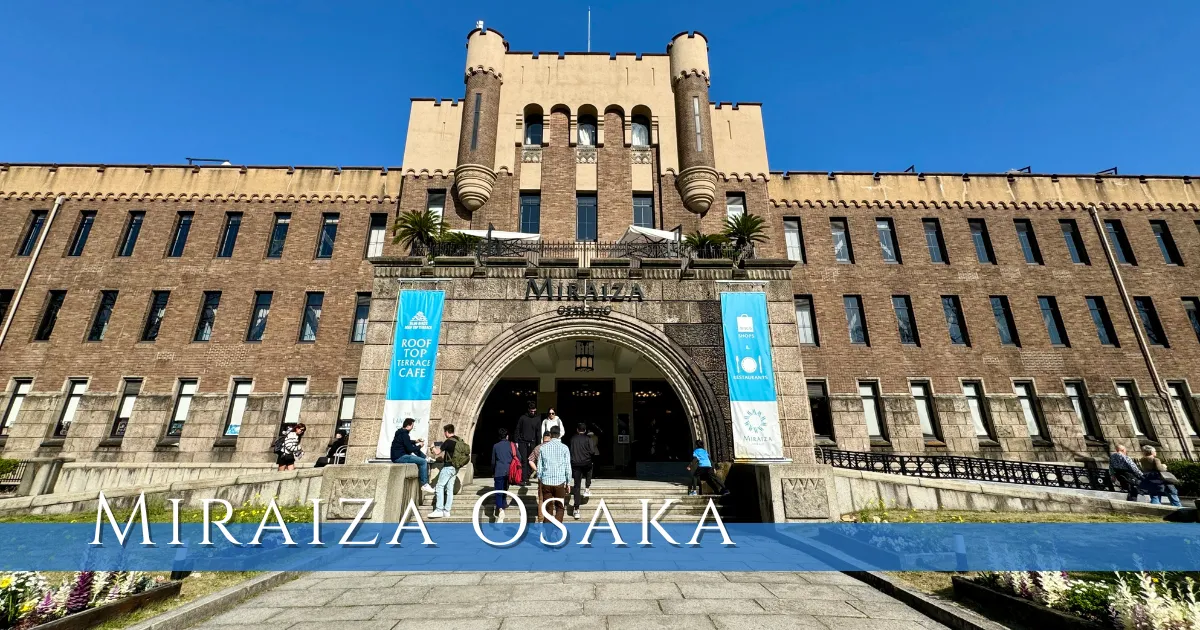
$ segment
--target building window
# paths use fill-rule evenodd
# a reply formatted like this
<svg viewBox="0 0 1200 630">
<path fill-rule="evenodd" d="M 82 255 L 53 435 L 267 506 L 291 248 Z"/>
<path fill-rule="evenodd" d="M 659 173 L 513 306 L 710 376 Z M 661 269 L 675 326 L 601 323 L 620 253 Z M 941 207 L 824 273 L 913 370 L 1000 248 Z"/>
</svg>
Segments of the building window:
<svg viewBox="0 0 1200 630">
<path fill-rule="evenodd" d="M 1166 264 L 1176 266 L 1183 266 L 1183 261 L 1181 255 L 1174 241 L 1167 222 L 1163 220 L 1152 220 L 1150 223 L 1161 253 Z"/>
<path fill-rule="evenodd" d="M 172 258 L 182 257 L 186 247 L 187 242 L 194 216 L 194 212 L 179 212 L 176 220 L 170 245 L 167 253 L 167 257 Z"/>
<path fill-rule="evenodd" d="M 1182 300 L 1188 319 L 1199 342 L 1200 340 L 1200 298 L 1194 297 L 1184 297 Z M 0 306 L 0 318 L 2 318 L 4 309 Z"/>
<path fill-rule="evenodd" d="M 977 257 L 978 262 L 984 264 L 996 264 L 996 260 L 986 225 L 985 219 L 969 219 L 969 226 Z"/>
<path fill-rule="evenodd" d="M 235 380 L 234 385 L 229 412 L 224 433 L 225 436 L 235 437 L 239 435 L 248 402 L 248 398 L 252 390 L 252 381 L 246 380 Z"/>
<path fill-rule="evenodd" d="M 801 345 L 818 346 L 818 336 L 812 299 L 811 295 L 802 295 L 794 297 L 794 305 L 799 337 L 799 342 Z"/>
<path fill-rule="evenodd" d="M 848 325 L 849 335 L 851 343 L 858 345 L 869 345 L 869 337 L 863 309 L 861 296 L 855 295 L 846 295 L 844 298 L 844 309 Z"/>
<path fill-rule="evenodd" d="M 1044 424 L 1041 417 L 1040 405 L 1031 382 L 1024 381 L 1014 383 L 1014 389 L 1026 423 L 1029 435 L 1035 442 L 1046 441 L 1045 433 L 1042 428 Z"/>
<path fill-rule="evenodd" d="M 1001 344 L 1008 346 L 1020 346 L 1019 338 L 1007 296 L 991 296 L 990 301 Z"/>
<path fill-rule="evenodd" d="M 274 216 L 274 222 L 268 246 L 266 258 L 281 258 L 290 225 L 291 213 L 276 213 Z"/>
<path fill-rule="evenodd" d="M 877 232 L 882 252 L 882 258 L 885 263 L 900 263 L 901 259 L 892 219 L 888 218 L 876 218 L 876 224 Z"/>
<path fill-rule="evenodd" d="M 324 293 L 319 292 L 308 292 L 306 295 L 305 307 L 302 321 L 300 339 L 301 342 L 314 342 L 317 336 L 322 309 Z"/>
<path fill-rule="evenodd" d="M 370 217 L 367 251 L 366 253 L 368 258 L 378 257 L 383 255 L 387 229 L 387 214 L 377 213 L 372 213 Z"/>
<path fill-rule="evenodd" d="M 327 213 L 322 215 L 322 225 L 316 254 L 316 258 L 321 259 L 327 259 L 332 257 L 340 219 L 340 215 L 336 213 Z"/>
<path fill-rule="evenodd" d="M 129 218 L 127 223 L 125 229 L 118 252 L 118 257 L 129 257 L 133 254 L 145 215 L 144 211 L 134 211 L 129 213 Z"/>
<path fill-rule="evenodd" d="M 928 382 L 917 382 L 910 385 L 910 390 L 915 402 L 918 416 L 924 439 L 928 441 L 941 441 L 940 428 L 937 420 Z"/>
<path fill-rule="evenodd" d="M 111 437 L 123 437 L 125 433 L 132 415 L 133 410 L 142 385 L 141 379 L 130 379 L 125 381 L 117 412 L 110 434 Z"/>
<path fill-rule="evenodd" d="M 1117 382 L 1116 391 L 1122 402 L 1128 418 L 1136 436 L 1143 437 L 1148 437 L 1149 433 L 1141 407 L 1141 401 L 1136 386 L 1133 382 Z"/>
<path fill-rule="evenodd" d="M 478 134 L 480 123 L 482 100 L 482 92 L 475 92 L 472 127 L 470 149 L 473 153 L 477 148 Z"/>
<path fill-rule="evenodd" d="M 1102 345 L 1107 346 L 1119 346 L 1114 327 L 1108 313 L 1105 302 L 1103 297 L 1095 296 L 1085 298 L 1093 321 L 1096 328 L 1098 337 Z"/>
<path fill-rule="evenodd" d="M 57 318 L 65 299 L 66 290 L 52 290 L 48 292 L 47 301 L 44 310 L 34 337 L 34 341 L 48 341 L 51 337 L 56 324 Z"/>
<path fill-rule="evenodd" d="M 1090 260 L 1081 235 L 1075 220 L 1071 219 L 1063 219 L 1059 221 L 1061 230 L 1072 262 L 1077 264 L 1090 265 Z"/>
<path fill-rule="evenodd" d="M 303 401 L 307 388 L 307 382 L 303 380 L 289 380 L 287 384 L 287 391 L 283 417 L 279 433 L 282 434 L 300 422 L 300 414 Z"/>
<path fill-rule="evenodd" d="M 221 240 L 217 253 L 217 258 L 228 258 L 232 257 L 235 247 L 243 215 L 239 212 L 231 212 L 226 214 L 226 218 Z"/>
<path fill-rule="evenodd" d="M 1104 220 L 1105 230 L 1117 261 L 1121 264 L 1136 266 L 1137 262 L 1128 239 L 1126 233 L 1120 220 Z"/>
<path fill-rule="evenodd" d="M 190 412 L 190 407 L 198 388 L 198 381 L 191 379 L 180 379 L 178 394 L 167 431 L 167 437 L 177 438 L 182 435 L 183 428 Z"/>
<path fill-rule="evenodd" d="M 745 197 L 743 193 L 726 193 L 726 219 L 732 219 L 745 214 L 746 210 Z"/>
<path fill-rule="evenodd" d="M 859 395 L 862 403 L 864 418 L 868 432 L 868 436 L 874 441 L 886 441 L 885 427 L 882 415 L 883 411 L 880 403 L 877 385 L 874 383 L 860 382 L 858 386 Z"/>
<path fill-rule="evenodd" d="M 366 333 L 369 315 L 371 297 L 371 293 L 358 293 L 356 296 L 356 303 L 353 326 L 352 330 L 351 341 L 360 343 L 365 342 Z"/>
<path fill-rule="evenodd" d="M 926 243 L 931 262 L 937 264 L 948 264 L 948 257 L 939 219 L 927 218 L 922 221 Z"/>
<path fill-rule="evenodd" d="M 1185 382 L 1168 382 L 1167 385 L 1169 394 L 1177 414 L 1189 436 L 1194 438 L 1198 436 L 1198 430 L 1196 424 L 1196 417 L 1194 413 L 1194 402 Z"/>
<path fill-rule="evenodd" d="M 831 233 L 834 247 L 835 261 L 843 263 L 853 263 L 853 256 L 851 240 L 848 230 L 848 223 L 846 218 L 832 218 L 830 221 Z"/>
<path fill-rule="evenodd" d="M 528 234 L 536 234 L 540 233 L 540 193 L 522 193 L 520 196 L 520 232 Z"/>
<path fill-rule="evenodd" d="M 43 210 L 35 210 L 31 212 L 30 219 L 23 236 L 17 252 L 17 256 L 30 256 L 34 250 L 47 218 L 47 211 Z"/>
<path fill-rule="evenodd" d="M 992 436 L 989 418 L 987 401 L 984 395 L 982 383 L 975 381 L 968 381 L 962 383 L 963 393 L 966 398 L 977 438 L 991 440 Z"/>
<path fill-rule="evenodd" d="M 203 295 L 202 304 L 199 318 L 193 339 L 196 342 L 207 342 L 211 340 L 213 330 L 217 313 L 222 295 L 220 291 L 206 291 Z"/>
<path fill-rule="evenodd" d="M 698 152 L 702 152 L 702 126 L 700 110 L 701 106 L 698 96 L 693 96 L 692 103 L 696 150 Z"/>
<path fill-rule="evenodd" d="M 597 121 L 595 116 L 589 115 L 581 115 L 578 119 L 577 140 L 577 144 L 582 147 L 595 147 L 597 138 Z"/>
<path fill-rule="evenodd" d="M 71 425 L 75 420 L 82 397 L 86 391 L 87 387 L 87 380 L 70 380 L 67 387 L 68 396 L 62 413 L 55 427 L 54 436 L 60 438 L 66 437 Z"/>
<path fill-rule="evenodd" d="M 1015 219 L 1014 223 L 1019 242 L 1026 262 L 1030 264 L 1035 264 L 1040 265 L 1044 264 L 1031 220 L 1025 219 Z"/>
<path fill-rule="evenodd" d="M 806 260 L 801 219 L 792 217 L 794 218 L 785 218 L 783 222 L 787 259 L 804 264 Z"/>
<path fill-rule="evenodd" d="M 654 228 L 654 207 L 653 196 L 650 194 L 635 194 L 633 197 L 633 225 L 639 227 L 650 228 Z"/>
<path fill-rule="evenodd" d="M 941 300 L 950 338 L 952 344 L 956 345 L 969 346 L 970 342 L 968 333 L 960 301 L 958 296 L 942 296 Z"/>
<path fill-rule="evenodd" d="M 9 401 L 3 417 L 0 421 L 0 436 L 7 435 L 10 428 L 18 416 L 23 405 L 25 399 L 31 390 L 32 385 L 32 381 L 28 379 L 16 379 L 14 383 L 13 393 Z"/>
<path fill-rule="evenodd" d="M 273 292 L 255 292 L 255 301 L 249 326 L 248 328 L 246 340 L 253 342 L 261 341 L 265 333 L 267 326 L 269 313 L 273 296 Z"/>
<path fill-rule="evenodd" d="M 342 391 L 335 431 L 347 436 L 351 426 L 354 415 L 356 403 L 356 396 L 357 380 L 344 380 L 342 386 Z"/>
<path fill-rule="evenodd" d="M 807 384 L 807 391 L 810 404 L 810 409 L 813 425 L 814 436 L 819 440 L 834 440 L 834 427 L 830 401 L 828 397 L 825 382 L 809 380 Z"/>
<path fill-rule="evenodd" d="M 593 194 L 577 194 L 577 223 L 576 240 L 582 242 L 594 242 L 598 239 L 597 211 L 597 197 Z"/>
<path fill-rule="evenodd" d="M 446 190 L 428 190 L 427 196 L 426 210 L 434 215 L 439 219 L 443 219 L 446 202 Z"/>
<path fill-rule="evenodd" d="M 93 342 L 98 342 L 103 340 L 108 327 L 112 312 L 118 296 L 118 291 L 114 290 L 106 290 L 101 292 L 100 300 L 97 307 L 88 335 L 87 340 Z"/>
<path fill-rule="evenodd" d="M 1038 300 L 1040 311 L 1052 345 L 1057 346 L 1070 347 L 1069 339 L 1055 298 L 1051 296 L 1039 296 Z"/>
<path fill-rule="evenodd" d="M 909 345 L 920 345 L 919 336 L 910 297 L 906 295 L 898 295 L 892 297 L 892 302 L 897 322 L 899 338 L 902 344 Z"/>
<path fill-rule="evenodd" d="M 11 305 L 15 291 L 11 289 L 0 289 L 0 325 L 2 325 L 8 314 L 8 311 Z"/>
<path fill-rule="evenodd" d="M 1134 301 L 1136 309 L 1149 343 L 1152 345 L 1164 346 L 1165 347 L 1169 345 L 1164 331 L 1151 298 L 1147 296 L 1134 297 Z"/>
<path fill-rule="evenodd" d="M 1092 440 L 1102 440 L 1102 436 L 1084 381 L 1067 381 L 1064 386 L 1065 392 L 1080 423 L 1084 436 Z"/>
<path fill-rule="evenodd" d="M 525 113 L 524 125 L 525 129 L 524 142 L 525 146 L 536 146 L 540 147 L 543 143 L 543 115 L 540 113 Z"/>
<path fill-rule="evenodd" d="M 96 215 L 96 211 L 82 211 L 80 215 L 80 219 L 72 239 L 71 245 L 68 251 L 68 256 L 76 257 L 80 256 L 83 252 L 95 220 Z"/>
<path fill-rule="evenodd" d="M 141 341 L 146 342 L 152 342 L 156 340 L 160 330 L 163 319 L 164 319 L 170 294 L 170 291 L 153 291 L 151 299 L 150 306 L 141 336 Z"/>
<path fill-rule="evenodd" d="M 648 147 L 650 144 L 650 127 L 649 120 L 644 116 L 633 116 L 631 123 L 632 141 L 631 143 L 633 147 Z"/>
</svg>

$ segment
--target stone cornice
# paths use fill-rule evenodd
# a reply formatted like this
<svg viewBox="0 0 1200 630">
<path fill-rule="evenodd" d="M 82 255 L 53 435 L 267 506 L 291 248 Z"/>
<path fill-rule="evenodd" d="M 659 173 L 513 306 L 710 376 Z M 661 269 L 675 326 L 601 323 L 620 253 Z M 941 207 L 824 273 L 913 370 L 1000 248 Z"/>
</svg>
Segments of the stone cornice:
<svg viewBox="0 0 1200 630">
<path fill-rule="evenodd" d="M 151 202 L 155 201 L 178 202 L 257 202 L 261 203 L 272 202 L 360 203 L 394 203 L 397 199 L 392 195 L 358 195 L 339 193 L 266 194 L 160 193 L 120 193 L 32 191 L 19 192 L 11 191 L 0 191 L 0 200 L 52 201 L 60 194 L 73 201 L 116 201 Z"/>
<path fill-rule="evenodd" d="M 890 200 L 770 199 L 774 207 L 820 209 L 854 208 L 905 209 L 1003 209 L 1026 210 L 1060 210 L 1085 211 L 1090 205 L 1095 205 L 1098 209 L 1136 211 L 1169 211 L 1200 212 L 1200 204 L 1188 202 L 1177 203 L 1167 202 L 1093 202 L 1071 201 L 946 201 L 924 200 Z"/>
<path fill-rule="evenodd" d="M 503 81 L 502 73 L 498 70 L 492 67 L 485 67 L 481 65 L 465 69 L 464 77 L 468 78 L 473 75 L 478 74 L 490 74 Z"/>
<path fill-rule="evenodd" d="M 704 79 L 706 86 L 711 86 L 710 79 L 707 71 L 701 70 L 694 68 L 682 70 L 680 72 L 672 77 L 672 84 L 680 80 L 688 78 L 690 76 L 698 76 Z"/>
</svg>

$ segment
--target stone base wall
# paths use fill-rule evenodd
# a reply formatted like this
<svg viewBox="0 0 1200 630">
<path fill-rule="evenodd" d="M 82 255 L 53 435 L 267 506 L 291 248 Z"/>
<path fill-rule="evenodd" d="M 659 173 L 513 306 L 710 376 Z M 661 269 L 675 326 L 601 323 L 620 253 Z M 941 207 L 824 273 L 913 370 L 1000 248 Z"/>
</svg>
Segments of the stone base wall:
<svg viewBox="0 0 1200 630">
<path fill-rule="evenodd" d="M 52 492 L 56 494 L 72 493 L 166 485 L 178 482 L 201 480 L 219 480 L 229 484 L 241 476 L 278 471 L 274 463 L 254 464 L 204 464 L 182 465 L 153 463 L 139 464 L 89 463 L 68 463 L 63 466 Z"/>
</svg>

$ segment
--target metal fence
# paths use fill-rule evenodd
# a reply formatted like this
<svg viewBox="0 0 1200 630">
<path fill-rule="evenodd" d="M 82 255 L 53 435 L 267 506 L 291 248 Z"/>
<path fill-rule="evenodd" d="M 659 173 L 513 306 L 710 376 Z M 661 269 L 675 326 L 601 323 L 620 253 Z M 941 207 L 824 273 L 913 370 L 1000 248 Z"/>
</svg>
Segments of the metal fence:
<svg viewBox="0 0 1200 630">
<path fill-rule="evenodd" d="M 21 461 L 13 471 L 0 477 L 0 493 L 15 492 L 19 487 L 27 466 L 27 462 Z"/>
<path fill-rule="evenodd" d="M 817 457 L 823 463 L 839 468 L 931 478 L 984 481 L 1077 489 L 1114 491 L 1113 478 L 1107 469 L 1054 464 L 957 456 L 901 455 L 886 453 L 846 451 L 822 447 L 816 447 Z"/>
<path fill-rule="evenodd" d="M 664 259 L 726 259 L 737 260 L 754 257 L 753 247 L 739 249 L 731 246 L 692 247 L 681 243 L 654 243 L 546 241 L 481 240 L 475 243 L 453 242 L 439 242 L 428 245 L 414 244 L 411 251 L 414 256 L 435 257 L 445 256 L 460 257 L 474 257 L 481 260 L 491 257 L 521 257 L 533 264 L 539 264 L 544 259 L 578 260 L 581 266 L 587 266 L 595 259 L 626 259 L 637 260 L 653 258 Z"/>
</svg>

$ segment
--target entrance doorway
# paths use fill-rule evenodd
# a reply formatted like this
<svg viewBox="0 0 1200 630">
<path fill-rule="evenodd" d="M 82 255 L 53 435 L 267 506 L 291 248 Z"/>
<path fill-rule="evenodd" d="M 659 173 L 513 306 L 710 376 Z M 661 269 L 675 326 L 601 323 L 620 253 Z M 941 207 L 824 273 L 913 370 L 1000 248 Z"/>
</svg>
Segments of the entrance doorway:
<svg viewBox="0 0 1200 630">
<path fill-rule="evenodd" d="M 505 428 L 511 435 L 518 419 L 526 412 L 528 401 L 537 401 L 539 381 L 535 379 L 501 379 L 495 385 L 485 401 L 476 424 L 471 446 L 475 468 L 475 475 L 487 478 L 492 477 L 491 462 L 492 447 L 498 440 L 498 429 Z"/>
<path fill-rule="evenodd" d="M 577 425 L 581 422 L 586 424 L 590 432 L 595 434 L 597 447 L 600 455 L 594 465 L 602 470 L 611 466 L 613 461 L 614 391 L 614 381 L 609 380 L 556 379 L 556 412 L 562 419 L 568 435 L 567 439 L 576 432 Z"/>
</svg>

